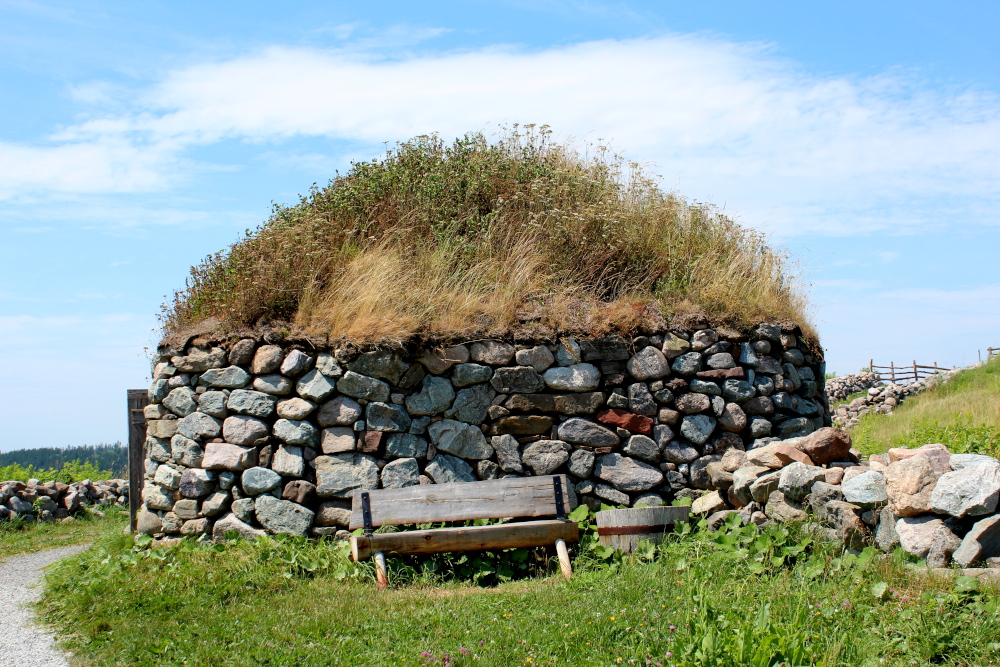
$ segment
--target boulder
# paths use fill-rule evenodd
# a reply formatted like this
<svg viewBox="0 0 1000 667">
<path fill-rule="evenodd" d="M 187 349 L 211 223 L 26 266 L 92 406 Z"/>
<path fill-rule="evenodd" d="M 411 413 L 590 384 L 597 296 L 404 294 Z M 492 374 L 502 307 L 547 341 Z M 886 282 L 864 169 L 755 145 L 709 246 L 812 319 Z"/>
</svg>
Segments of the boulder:
<svg viewBox="0 0 1000 667">
<path fill-rule="evenodd" d="M 766 516 L 776 522 L 781 523 L 786 523 L 805 520 L 809 517 L 800 504 L 787 498 L 779 491 L 774 491 L 768 496 L 764 511 Z"/>
<path fill-rule="evenodd" d="M 405 432 L 409 429 L 411 421 L 409 414 L 402 406 L 374 401 L 368 404 L 365 410 L 367 429 L 382 432 Z"/>
<path fill-rule="evenodd" d="M 215 474 L 209 470 L 198 468 L 187 468 L 180 477 L 179 490 L 182 496 L 189 498 L 198 498 L 210 494 L 215 488 Z"/>
<path fill-rule="evenodd" d="M 211 523 L 209 519 L 205 518 L 199 519 L 191 519 L 184 522 L 181 527 L 180 531 L 182 535 L 192 537 L 208 533 L 211 528 Z"/>
<path fill-rule="evenodd" d="M 217 419 L 201 412 L 195 412 L 175 422 L 177 432 L 193 440 L 203 440 L 218 437 L 222 429 L 222 423 Z"/>
<path fill-rule="evenodd" d="M 866 509 L 872 509 L 880 507 L 886 503 L 887 497 L 885 482 L 885 478 L 882 474 L 870 469 L 869 471 L 856 476 L 847 481 L 842 485 L 845 501 L 854 504 Z"/>
<path fill-rule="evenodd" d="M 851 444 L 850 437 L 845 430 L 829 427 L 824 427 L 808 435 L 797 444 L 798 449 L 804 452 L 815 463 L 820 465 L 836 461 L 842 461 L 849 455 Z"/>
<path fill-rule="evenodd" d="M 257 466 L 246 470 L 242 473 L 241 480 L 241 484 L 244 492 L 251 496 L 255 496 L 269 492 L 279 487 L 281 483 L 281 476 L 276 472 L 269 469 Z"/>
<path fill-rule="evenodd" d="M 594 453 L 590 450 L 584 449 L 575 449 L 570 456 L 568 468 L 570 474 L 583 479 L 588 478 L 592 474 L 596 458 Z"/>
<path fill-rule="evenodd" d="M 202 503 L 201 514 L 207 517 L 214 516 L 224 511 L 229 505 L 231 498 L 230 494 L 225 492 L 215 492 L 206 497 Z"/>
<path fill-rule="evenodd" d="M 359 374 L 353 371 L 347 371 L 336 383 L 337 391 L 357 399 L 362 399 L 370 401 L 388 401 L 390 394 L 390 389 L 389 385 L 378 379 Z"/>
<path fill-rule="evenodd" d="M 222 426 L 222 435 L 226 442 L 243 446 L 250 446 L 267 437 L 269 432 L 266 423 L 257 418 L 240 415 L 227 417 Z"/>
<path fill-rule="evenodd" d="M 497 455 L 497 459 L 500 467 L 504 472 L 511 474 L 523 474 L 524 471 L 519 450 L 519 442 L 511 435 L 499 435 L 491 438 L 490 442 Z"/>
<path fill-rule="evenodd" d="M 428 376 L 423 379 L 423 384 L 420 392 L 405 399 L 407 409 L 411 415 L 432 415 L 442 412 L 450 406 L 455 398 L 455 394 L 452 384 L 447 378 L 432 376 Z"/>
<path fill-rule="evenodd" d="M 337 426 L 351 426 L 362 418 L 363 410 L 360 404 L 348 396 L 337 396 L 322 405 L 317 415 L 318 424 L 322 427 Z"/>
<path fill-rule="evenodd" d="M 688 352 L 675 358 L 670 369 L 683 377 L 691 377 L 702 370 L 702 355 L 698 352 Z"/>
<path fill-rule="evenodd" d="M 815 483 L 825 480 L 825 470 L 817 466 L 812 466 L 796 461 L 781 470 L 778 489 L 789 499 L 798 502 L 803 501 L 811 492 Z"/>
<path fill-rule="evenodd" d="M 680 431 L 683 436 L 696 445 L 701 445 L 705 443 L 711 435 L 715 427 L 716 423 L 715 419 L 706 415 L 688 415 L 683 418 Z"/>
<path fill-rule="evenodd" d="M 276 437 L 289 445 L 295 445 L 315 448 L 319 442 L 319 433 L 316 428 L 308 421 L 295 421 L 287 419 L 278 419 L 273 426 L 273 432 Z"/>
<path fill-rule="evenodd" d="M 313 358 L 301 350 L 293 349 L 287 353 L 279 367 L 281 374 L 291 377 L 297 377 L 303 374 L 311 368 L 314 362 Z"/>
<path fill-rule="evenodd" d="M 428 443 L 424 438 L 408 433 L 393 433 L 387 438 L 385 452 L 386 458 L 426 458 L 428 449 Z"/>
<path fill-rule="evenodd" d="M 246 385 L 250 380 L 251 376 L 244 370 L 237 366 L 230 366 L 226 368 L 208 369 L 201 376 L 199 380 L 200 385 L 215 387 L 223 389 L 237 389 Z"/>
<path fill-rule="evenodd" d="M 517 366 L 515 367 L 502 367 L 497 369 L 490 381 L 490 385 L 499 393 L 534 393 L 542 391 L 546 385 L 541 375 L 530 366 Z"/>
<path fill-rule="evenodd" d="M 414 458 L 400 458 L 387 463 L 381 471 L 381 480 L 383 488 L 401 488 L 418 485 L 419 481 L 420 472 L 417 460 Z"/>
<path fill-rule="evenodd" d="M 305 461 L 302 448 L 298 446 L 282 445 L 277 448 L 272 457 L 270 468 L 280 475 L 287 477 L 301 477 L 305 470 Z"/>
<path fill-rule="evenodd" d="M 957 550 L 952 554 L 953 560 L 962 567 L 967 567 L 976 562 L 984 562 L 989 558 L 994 558 L 1000 556 L 1000 513 L 981 520 L 974 524 L 970 531 L 966 534 Z"/>
<path fill-rule="evenodd" d="M 473 363 L 465 363 L 457 365 L 452 373 L 451 380 L 452 384 L 456 387 L 463 387 L 485 382 L 489 382 L 493 375 L 493 370 L 491 367 Z"/>
<path fill-rule="evenodd" d="M 643 435 L 633 435 L 628 440 L 623 448 L 624 454 L 631 456 L 636 457 L 651 463 L 658 463 L 660 456 L 660 449 L 656 442 L 652 439 Z"/>
<path fill-rule="evenodd" d="M 445 454 L 438 454 L 431 463 L 426 466 L 425 472 L 435 483 L 439 484 L 477 481 L 470 465 L 461 459 Z"/>
<path fill-rule="evenodd" d="M 318 456 L 312 463 L 316 470 L 317 484 L 317 495 L 323 498 L 337 497 L 342 498 L 351 498 L 355 489 L 365 490 L 379 488 L 379 469 L 375 459 L 370 455 L 355 453 Z"/>
<path fill-rule="evenodd" d="M 728 509 L 728 506 L 723 499 L 719 491 L 713 491 L 694 500 L 691 507 L 692 514 L 710 514 Z"/>
<path fill-rule="evenodd" d="M 513 358 L 515 354 L 515 349 L 512 345 L 498 341 L 482 341 L 474 343 L 471 347 L 470 352 L 471 359 L 476 362 L 493 366 L 502 366 L 508 364 Z"/>
<path fill-rule="evenodd" d="M 754 465 L 767 467 L 773 469 L 780 469 L 787 463 L 792 462 L 786 457 L 782 457 L 777 454 L 775 450 L 779 447 L 778 443 L 767 445 L 752 449 L 747 452 L 747 458 L 748 462 Z"/>
<path fill-rule="evenodd" d="M 925 515 L 916 517 L 903 517 L 897 520 L 895 528 L 902 548 L 909 553 L 922 558 L 927 556 L 936 539 L 939 529 L 948 530 L 945 524 L 941 519 Z"/>
<path fill-rule="evenodd" d="M 670 441 L 664 447 L 661 453 L 662 460 L 669 463 L 678 464 L 682 464 L 689 463 L 700 456 L 698 450 L 686 443 L 681 441 Z"/>
<path fill-rule="evenodd" d="M 205 448 L 205 452 L 202 462 L 202 466 L 207 469 L 235 471 L 242 471 L 255 465 L 257 457 L 256 452 L 253 448 L 248 448 L 228 443 L 208 442 Z"/>
<path fill-rule="evenodd" d="M 631 357 L 626 364 L 627 371 L 636 379 L 642 381 L 659 379 L 670 375 L 670 364 L 662 352 L 651 345 L 644 348 Z"/>
<path fill-rule="evenodd" d="M 662 482 L 664 476 L 657 468 L 637 460 L 614 453 L 599 456 L 595 462 L 594 475 L 599 478 L 609 483 L 619 490 L 629 492 L 639 492 L 651 489 Z"/>
<path fill-rule="evenodd" d="M 530 467 L 536 475 L 549 475 L 569 460 L 571 448 L 568 443 L 558 440 L 540 440 L 529 444 L 525 447 L 521 457 L 524 464 Z"/>
<path fill-rule="evenodd" d="M 173 389 L 163 400 L 163 405 L 176 415 L 184 417 L 192 413 L 197 409 L 198 405 L 195 392 L 189 387 L 186 386 Z"/>
<path fill-rule="evenodd" d="M 476 426 L 449 419 L 445 419 L 429 425 L 428 433 L 432 441 L 439 451 L 446 452 L 462 458 L 471 459 L 487 459 L 493 455 L 493 450 L 480 429 Z"/>
<path fill-rule="evenodd" d="M 149 511 L 146 507 L 141 507 L 137 516 L 136 527 L 137 532 L 151 535 L 155 533 L 161 532 L 162 528 L 160 517 L 154 512 Z"/>
<path fill-rule="evenodd" d="M 579 418 L 571 418 L 560 424 L 558 428 L 559 439 L 568 442 L 595 448 L 616 445 L 621 441 L 614 432 L 598 424 Z"/>
<path fill-rule="evenodd" d="M 278 499 L 268 495 L 261 495 L 255 501 L 255 512 L 257 520 L 271 533 L 281 533 L 305 536 L 313 521 L 314 514 L 311 510 L 290 501 Z"/>
<path fill-rule="evenodd" d="M 208 391 L 201 395 L 198 404 L 198 410 L 217 418 L 223 419 L 228 416 L 226 404 L 228 399 L 227 393 L 221 391 Z"/>
<path fill-rule="evenodd" d="M 931 494 L 930 502 L 932 511 L 941 514 L 947 514 L 960 518 L 967 516 L 981 516 L 991 514 L 996 510 L 1000 496 L 1000 461 L 993 459 L 943 474 L 938 480 Z"/>
<path fill-rule="evenodd" d="M 376 350 L 358 355 L 354 360 L 347 364 L 348 370 L 365 376 L 383 379 L 394 385 L 398 385 L 401 379 L 411 365 L 403 360 L 399 353 L 391 350 Z"/>
<path fill-rule="evenodd" d="M 536 345 L 535 347 L 519 350 L 515 354 L 515 360 L 518 365 L 529 366 L 541 374 L 556 361 L 553 355 L 546 345 Z"/>
<path fill-rule="evenodd" d="M 323 401 L 333 394 L 335 390 L 339 388 L 339 382 L 322 373 L 317 369 L 313 369 L 300 378 L 295 386 L 296 391 L 301 397 L 317 403 Z M 376 397 L 372 397 L 371 400 L 386 400 Z M 350 392 L 340 389 L 341 393 L 350 394 Z M 380 383 L 384 387 L 386 383 Z"/>
<path fill-rule="evenodd" d="M 917 516 L 931 511 L 931 496 L 937 479 L 929 459 L 922 456 L 911 456 L 898 459 L 885 468 L 883 472 L 889 505 L 896 516 Z"/>
<path fill-rule="evenodd" d="M 232 512 L 224 516 L 214 523 L 212 534 L 213 541 L 218 542 L 224 542 L 227 538 L 227 534 L 234 530 L 240 538 L 254 539 L 266 535 L 264 530 L 256 529 L 236 517 Z"/>
<path fill-rule="evenodd" d="M 445 417 L 476 425 L 486 422 L 488 411 L 497 395 L 490 385 L 482 383 L 460 390 L 451 407 L 445 411 Z"/>
</svg>

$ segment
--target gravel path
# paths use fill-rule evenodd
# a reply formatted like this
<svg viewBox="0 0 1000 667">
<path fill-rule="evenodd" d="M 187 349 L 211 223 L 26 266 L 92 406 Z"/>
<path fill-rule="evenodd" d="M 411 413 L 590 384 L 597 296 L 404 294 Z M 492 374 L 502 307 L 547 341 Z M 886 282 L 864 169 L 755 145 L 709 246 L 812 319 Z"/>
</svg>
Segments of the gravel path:
<svg viewBox="0 0 1000 667">
<path fill-rule="evenodd" d="M 0 562 L 0 665 L 14 667 L 67 667 L 68 663 L 63 654 L 54 647 L 52 635 L 36 627 L 32 621 L 32 611 L 27 605 L 36 600 L 40 593 L 38 586 L 44 567 L 62 558 L 86 549 L 89 544 L 49 550 L 15 557 Z"/>
</svg>

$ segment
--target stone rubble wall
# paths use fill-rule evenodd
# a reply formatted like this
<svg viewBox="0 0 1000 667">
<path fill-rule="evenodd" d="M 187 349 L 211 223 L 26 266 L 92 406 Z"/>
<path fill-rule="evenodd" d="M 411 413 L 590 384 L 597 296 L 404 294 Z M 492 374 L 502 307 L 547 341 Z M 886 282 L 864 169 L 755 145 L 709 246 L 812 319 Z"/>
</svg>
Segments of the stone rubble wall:
<svg viewBox="0 0 1000 667">
<path fill-rule="evenodd" d="M 832 404 L 860 391 L 867 390 L 867 394 L 854 399 L 848 404 L 837 406 L 833 415 L 834 425 L 843 428 L 850 428 L 856 425 L 861 417 L 867 414 L 890 414 L 907 398 L 918 394 L 941 383 L 946 382 L 965 369 L 960 368 L 941 372 L 908 384 L 885 384 L 877 373 L 861 373 L 833 378 L 825 383 L 827 395 Z"/>
<path fill-rule="evenodd" d="M 729 483 L 728 490 L 709 493 L 693 501 L 693 513 L 706 515 L 711 526 L 721 525 L 729 514 L 738 511 L 746 523 L 812 521 L 826 536 L 859 550 L 872 543 L 887 553 L 900 546 L 907 552 L 927 560 L 928 568 L 942 568 L 954 563 L 966 568 L 975 563 L 1000 566 L 1000 460 L 979 454 L 951 454 L 943 444 L 929 444 L 917 449 L 895 448 L 859 464 L 846 431 L 826 427 L 806 437 L 790 439 L 745 452 L 729 450 L 720 463 L 709 465 L 711 475 Z"/>
<path fill-rule="evenodd" d="M 30 479 L 27 483 L 19 481 L 0 482 L 0 520 L 10 519 L 18 515 L 29 521 L 51 521 L 67 519 L 74 514 L 93 506 L 128 505 L 129 485 L 127 480 L 117 479 L 94 481 L 86 480 L 69 484 L 52 481 L 42 483 L 36 479 Z"/>
<path fill-rule="evenodd" d="M 378 350 L 363 352 L 248 339 L 225 342 L 195 339 L 182 348 L 159 347 L 149 391 L 147 456 L 139 530 L 157 536 L 286 533 L 305 535 L 335 534 L 347 527 L 354 490 L 568 473 L 576 502 L 633 506 L 661 504 L 725 487 L 709 469 L 732 450 L 741 452 L 782 439 L 805 436 L 831 423 L 823 387 L 824 363 L 793 323 L 759 325 L 748 335 L 720 328 L 669 332 L 629 339 L 617 337 L 524 344 L 485 340 L 438 350 Z"/>
</svg>

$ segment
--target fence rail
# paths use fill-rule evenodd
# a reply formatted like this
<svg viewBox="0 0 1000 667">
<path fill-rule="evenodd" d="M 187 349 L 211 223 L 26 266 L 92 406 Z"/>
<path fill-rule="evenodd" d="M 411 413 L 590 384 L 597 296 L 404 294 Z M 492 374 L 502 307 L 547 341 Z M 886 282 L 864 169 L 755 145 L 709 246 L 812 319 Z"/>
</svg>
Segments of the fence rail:
<svg viewBox="0 0 1000 667">
<path fill-rule="evenodd" d="M 928 377 L 937 373 L 952 370 L 951 368 L 939 366 L 936 361 L 932 365 L 925 365 L 917 364 L 915 360 L 909 365 L 896 365 L 892 362 L 887 366 L 874 365 L 873 360 L 870 358 L 869 372 L 878 373 L 883 380 L 887 379 L 894 384 L 916 381 Z M 999 347 L 996 352 L 1000 352 Z"/>
<path fill-rule="evenodd" d="M 987 358 L 988 360 L 995 356 L 1000 355 L 1000 347 L 987 347 Z"/>
</svg>

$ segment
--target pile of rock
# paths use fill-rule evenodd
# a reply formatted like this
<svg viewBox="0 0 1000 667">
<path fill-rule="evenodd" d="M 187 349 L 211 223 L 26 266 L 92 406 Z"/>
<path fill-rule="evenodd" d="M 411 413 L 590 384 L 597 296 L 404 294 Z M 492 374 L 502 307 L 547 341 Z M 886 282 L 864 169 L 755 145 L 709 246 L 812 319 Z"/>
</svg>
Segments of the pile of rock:
<svg viewBox="0 0 1000 667">
<path fill-rule="evenodd" d="M 732 512 L 739 512 L 745 521 L 758 523 L 806 520 L 811 514 L 827 535 L 856 550 L 874 542 L 886 553 L 898 547 L 927 560 L 929 567 L 944 567 L 952 561 L 964 567 L 1000 556 L 1000 461 L 992 457 L 972 454 L 950 454 L 944 445 L 930 444 L 917 449 L 897 448 L 859 464 L 857 452 L 850 449 L 850 436 L 841 429 L 824 428 L 806 437 L 786 440 L 746 452 L 730 451 L 702 473 L 719 489 L 694 499 L 693 512 L 708 515 L 709 524 L 720 525 Z"/>
<path fill-rule="evenodd" d="M 568 474 L 578 500 L 591 506 L 661 504 L 699 488 L 711 489 L 704 468 L 727 452 L 808 434 L 830 423 L 822 382 L 824 366 L 816 346 L 803 339 L 796 324 L 761 324 L 749 333 L 707 328 L 690 331 L 673 330 L 629 339 L 619 337 L 522 343 L 483 341 L 436 350 L 379 349 L 367 352 L 288 343 L 280 345 L 247 338 L 236 341 L 188 340 L 180 347 L 160 346 L 149 392 L 146 476 L 139 530 L 162 536 L 238 533 L 331 534 L 346 527 L 354 490 L 488 479 L 504 476 Z"/>
<path fill-rule="evenodd" d="M 52 521 L 66 518 L 91 506 L 128 505 L 129 484 L 127 480 L 115 479 L 93 482 L 89 480 L 68 484 L 52 481 L 42 483 L 36 479 L 30 479 L 27 483 L 19 481 L 0 482 L 0 520 L 21 516 L 26 521 Z"/>
<path fill-rule="evenodd" d="M 861 417 L 867 414 L 890 414 L 909 396 L 913 396 L 950 379 L 964 369 L 954 369 L 935 374 L 906 385 L 898 384 L 885 385 L 880 382 L 867 388 L 867 395 L 856 398 L 847 404 L 838 406 L 833 416 L 834 423 L 841 428 L 852 428 Z M 844 393 L 845 389 L 862 386 L 862 381 L 852 384 L 837 384 L 833 386 L 839 398 L 844 398 L 859 389 Z M 831 383 L 835 383 L 842 378 L 835 378 L 827 381 L 827 392 L 832 402 L 837 400 L 831 392 Z M 846 376 L 844 378 L 869 377 L 873 374 L 863 373 L 855 376 Z"/>
<path fill-rule="evenodd" d="M 882 386 L 883 383 L 878 373 L 868 372 L 862 372 L 832 378 L 826 381 L 825 385 L 828 398 L 832 402 L 842 401 L 851 395 L 875 387 Z"/>
</svg>

